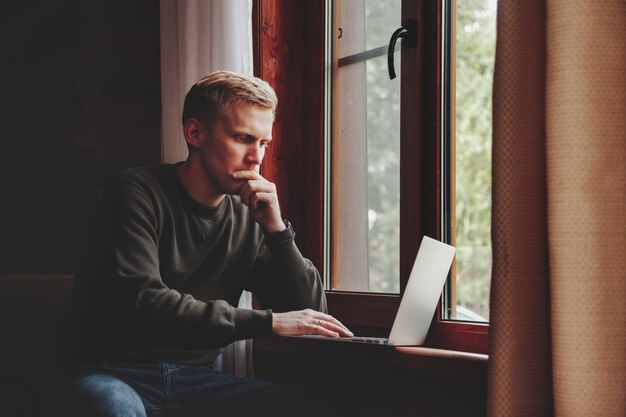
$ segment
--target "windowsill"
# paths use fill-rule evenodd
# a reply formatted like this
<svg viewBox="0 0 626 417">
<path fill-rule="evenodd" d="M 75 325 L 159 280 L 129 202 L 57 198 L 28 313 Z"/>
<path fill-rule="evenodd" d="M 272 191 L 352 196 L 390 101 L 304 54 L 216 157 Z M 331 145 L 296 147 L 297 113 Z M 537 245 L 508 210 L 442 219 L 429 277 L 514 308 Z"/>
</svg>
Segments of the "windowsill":
<svg viewBox="0 0 626 417">
<path fill-rule="evenodd" d="M 437 376 L 451 376 L 465 379 L 478 380 L 486 380 L 488 355 L 424 347 L 394 347 L 355 343 L 345 343 L 313 339 L 281 337 L 275 337 L 268 339 L 259 339 L 254 341 L 254 349 L 263 352 L 271 352 L 289 355 L 306 359 L 310 358 L 316 360 L 341 362 L 354 365 L 402 369 L 410 372 L 431 374 Z"/>
<path fill-rule="evenodd" d="M 394 347 L 394 359 L 393 366 L 406 369 L 420 371 L 429 371 L 436 374 L 442 375 L 463 377 L 471 379 L 486 380 L 488 359 L 488 355 L 482 354 L 432 348 L 422 347 Z"/>
<path fill-rule="evenodd" d="M 437 358 L 442 358 L 456 360 L 460 360 L 482 362 L 488 362 L 488 355 L 475 353 L 457 351 L 424 347 L 419 346 L 411 347 L 400 347 L 393 347 L 400 355 L 419 356 Z"/>
</svg>

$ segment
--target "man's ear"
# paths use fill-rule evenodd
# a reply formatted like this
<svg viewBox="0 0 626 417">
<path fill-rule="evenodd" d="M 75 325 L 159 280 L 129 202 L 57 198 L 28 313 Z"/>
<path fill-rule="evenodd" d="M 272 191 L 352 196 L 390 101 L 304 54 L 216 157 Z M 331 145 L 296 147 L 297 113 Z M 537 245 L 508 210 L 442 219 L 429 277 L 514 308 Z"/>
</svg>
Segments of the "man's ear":
<svg viewBox="0 0 626 417">
<path fill-rule="evenodd" d="M 185 124 L 183 128 L 184 137 L 186 141 L 191 148 L 199 148 L 201 143 L 201 125 L 199 121 L 194 118 L 190 118 Z"/>
</svg>

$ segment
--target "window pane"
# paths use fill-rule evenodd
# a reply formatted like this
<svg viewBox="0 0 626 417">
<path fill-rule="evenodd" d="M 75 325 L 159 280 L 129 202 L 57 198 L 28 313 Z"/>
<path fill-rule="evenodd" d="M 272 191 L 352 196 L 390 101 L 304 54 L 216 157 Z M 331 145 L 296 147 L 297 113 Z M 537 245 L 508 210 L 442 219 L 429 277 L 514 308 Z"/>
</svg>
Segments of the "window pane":
<svg viewBox="0 0 626 417">
<path fill-rule="evenodd" d="M 452 293 L 454 302 L 450 308 L 451 318 L 474 321 L 487 321 L 489 316 L 489 296 L 492 260 L 491 237 L 491 168 L 492 92 L 495 46 L 496 0 L 456 0 L 455 21 L 455 49 L 454 80 L 456 87 L 455 101 L 456 105 L 452 112 L 456 129 L 454 148 L 456 154 L 454 159 L 455 175 L 453 234 L 453 239 L 457 249 L 455 268 L 455 282 Z"/>
<path fill-rule="evenodd" d="M 399 293 L 399 215 L 400 83 L 399 79 L 400 53 L 396 53 L 396 71 L 399 77 L 389 81 L 387 69 L 386 46 L 393 31 L 400 25 L 401 1 L 360 0 L 336 1 L 334 32 L 337 36 L 335 54 L 337 61 L 334 83 L 335 122 L 333 150 L 333 208 L 332 212 L 333 234 L 332 289 L 395 293 Z"/>
</svg>

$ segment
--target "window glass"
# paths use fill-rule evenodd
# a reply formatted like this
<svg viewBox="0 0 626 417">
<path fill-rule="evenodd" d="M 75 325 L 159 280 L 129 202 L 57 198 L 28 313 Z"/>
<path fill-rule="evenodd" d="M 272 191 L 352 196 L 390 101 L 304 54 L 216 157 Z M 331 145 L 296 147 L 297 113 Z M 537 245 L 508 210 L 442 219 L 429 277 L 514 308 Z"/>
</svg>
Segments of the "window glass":
<svg viewBox="0 0 626 417">
<path fill-rule="evenodd" d="M 332 181 L 332 288 L 338 290 L 399 293 L 399 285 L 400 121 L 400 44 L 396 49 L 396 79 L 389 80 L 387 65 L 387 45 L 394 30 L 401 25 L 401 0 L 344 0 L 334 2 L 334 56 L 335 60 L 333 113 L 334 117 Z"/>
<path fill-rule="evenodd" d="M 452 239 L 457 251 L 450 291 L 451 301 L 448 306 L 449 318 L 473 321 L 487 321 L 489 316 L 489 296 L 492 260 L 491 234 L 491 173 L 492 89 L 495 52 L 496 16 L 497 0 L 453 0 L 452 61 L 452 127 L 451 165 L 453 182 L 450 195 L 452 200 Z"/>
</svg>

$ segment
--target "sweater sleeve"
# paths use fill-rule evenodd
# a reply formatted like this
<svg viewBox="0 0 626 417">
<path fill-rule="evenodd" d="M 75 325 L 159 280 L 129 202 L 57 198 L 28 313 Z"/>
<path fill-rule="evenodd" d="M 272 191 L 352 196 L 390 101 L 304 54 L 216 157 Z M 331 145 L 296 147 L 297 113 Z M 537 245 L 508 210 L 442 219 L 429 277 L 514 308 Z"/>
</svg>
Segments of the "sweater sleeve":
<svg viewBox="0 0 626 417">
<path fill-rule="evenodd" d="M 238 309 L 223 300 L 205 302 L 166 286 L 161 276 L 159 265 L 159 238 L 160 234 L 158 216 L 161 208 L 157 199 L 140 183 L 119 177 L 109 193 L 107 206 L 109 214 L 108 264 L 110 269 L 105 276 L 115 298 L 120 302 L 119 309 L 126 328 L 163 346 L 181 346 L 199 348 L 221 347 L 235 340 L 271 335 L 271 312 Z"/>
<path fill-rule="evenodd" d="M 265 240 L 261 247 L 252 280 L 249 290 L 254 293 L 262 307 L 271 308 L 278 312 L 300 310 L 308 308 L 320 311 L 327 312 L 326 300 L 323 286 L 319 272 L 310 260 L 303 257 L 295 243 L 295 233 L 289 237 L 276 241 Z"/>
</svg>

